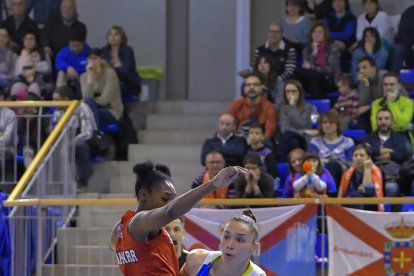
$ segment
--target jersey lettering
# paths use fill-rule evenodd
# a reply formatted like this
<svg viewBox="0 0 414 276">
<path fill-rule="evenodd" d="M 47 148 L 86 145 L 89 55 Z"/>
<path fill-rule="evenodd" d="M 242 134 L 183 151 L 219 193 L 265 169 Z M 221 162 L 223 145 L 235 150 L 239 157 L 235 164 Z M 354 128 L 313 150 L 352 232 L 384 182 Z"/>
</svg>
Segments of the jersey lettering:
<svg viewBox="0 0 414 276">
<path fill-rule="evenodd" d="M 137 258 L 135 253 L 134 250 L 128 250 L 126 251 L 116 252 L 117 262 L 118 260 L 118 265 L 130 263 L 139 261 L 138 260 L 138 258 Z"/>
</svg>

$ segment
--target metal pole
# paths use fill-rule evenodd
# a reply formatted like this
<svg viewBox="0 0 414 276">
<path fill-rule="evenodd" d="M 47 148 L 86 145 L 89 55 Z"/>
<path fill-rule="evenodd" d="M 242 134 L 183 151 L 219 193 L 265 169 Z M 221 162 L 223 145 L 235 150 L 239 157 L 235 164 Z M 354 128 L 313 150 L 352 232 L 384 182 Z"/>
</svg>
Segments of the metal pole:
<svg viewBox="0 0 414 276">
<path fill-rule="evenodd" d="M 326 218 L 325 213 L 325 205 L 322 201 L 321 208 L 321 213 L 322 219 L 321 223 L 322 231 L 321 251 L 322 259 L 321 274 L 324 275 L 325 275 L 325 258 L 326 254 L 325 249 L 325 237 L 326 233 L 325 228 L 326 230 L 325 222 Z"/>
<path fill-rule="evenodd" d="M 38 212 L 37 221 L 37 254 L 36 271 L 36 275 L 42 275 L 43 256 L 43 220 L 44 216 L 43 213 L 45 209 L 45 207 L 39 206 L 38 207 L 37 214 Z"/>
</svg>

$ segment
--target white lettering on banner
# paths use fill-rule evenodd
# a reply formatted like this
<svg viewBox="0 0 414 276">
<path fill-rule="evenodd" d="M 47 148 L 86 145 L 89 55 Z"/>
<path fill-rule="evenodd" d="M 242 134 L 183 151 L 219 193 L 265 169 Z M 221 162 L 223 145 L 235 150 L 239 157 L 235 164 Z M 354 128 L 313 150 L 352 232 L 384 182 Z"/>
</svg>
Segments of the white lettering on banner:
<svg viewBox="0 0 414 276">
<path fill-rule="evenodd" d="M 334 247 L 334 252 L 341 252 L 348 255 L 363 257 L 369 258 L 373 258 L 373 254 L 368 252 L 365 252 L 361 250 L 351 249 L 344 248 L 339 246 L 335 244 Z"/>
<path fill-rule="evenodd" d="M 298 222 L 290 228 L 286 230 L 288 234 L 286 240 L 287 244 L 286 251 L 287 249 L 286 256 L 286 261 L 292 261 L 300 259 L 305 255 L 309 255 L 310 251 L 315 249 L 308 245 L 314 244 L 315 236 L 315 230 L 310 228 L 305 224 Z"/>
</svg>

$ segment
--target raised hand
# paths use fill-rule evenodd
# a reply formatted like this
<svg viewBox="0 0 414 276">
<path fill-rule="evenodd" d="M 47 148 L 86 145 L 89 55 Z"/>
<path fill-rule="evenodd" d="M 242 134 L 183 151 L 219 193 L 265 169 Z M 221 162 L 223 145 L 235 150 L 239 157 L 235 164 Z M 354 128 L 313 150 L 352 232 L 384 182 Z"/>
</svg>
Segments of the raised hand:
<svg viewBox="0 0 414 276">
<path fill-rule="evenodd" d="M 232 180 L 240 174 L 246 174 L 247 170 L 241 167 L 235 166 L 230 166 L 232 167 L 227 167 L 223 169 L 211 180 L 214 187 L 219 188 L 225 187 L 226 186 L 230 184 Z"/>
</svg>

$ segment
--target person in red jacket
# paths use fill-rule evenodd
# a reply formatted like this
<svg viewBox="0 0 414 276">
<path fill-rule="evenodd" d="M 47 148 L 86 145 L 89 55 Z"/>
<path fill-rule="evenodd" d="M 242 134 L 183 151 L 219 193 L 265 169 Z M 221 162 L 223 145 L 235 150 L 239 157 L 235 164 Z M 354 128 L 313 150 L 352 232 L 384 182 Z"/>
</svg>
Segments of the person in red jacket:
<svg viewBox="0 0 414 276">
<path fill-rule="evenodd" d="M 146 161 L 134 166 L 133 170 L 137 177 L 135 188 L 135 194 L 138 200 L 136 211 L 127 210 L 123 215 L 120 221 L 115 224 L 110 237 L 110 247 L 115 251 L 119 267 L 124 275 L 146 275 L 150 276 L 167 275 L 178 275 L 179 271 L 178 262 L 173 242 L 167 232 L 163 227 L 172 221 L 188 212 L 197 202 L 217 188 L 223 187 L 228 184 L 240 173 L 245 173 L 244 168 L 234 167 L 226 167 L 209 182 L 176 198 L 176 193 L 170 177 L 170 172 L 167 166 L 159 165 L 154 166 L 152 162 Z"/>
</svg>

